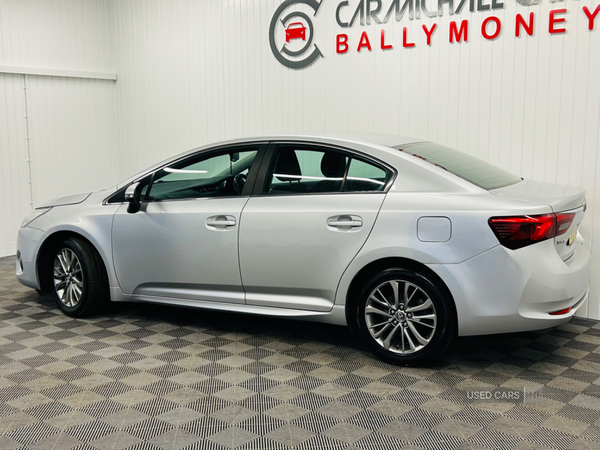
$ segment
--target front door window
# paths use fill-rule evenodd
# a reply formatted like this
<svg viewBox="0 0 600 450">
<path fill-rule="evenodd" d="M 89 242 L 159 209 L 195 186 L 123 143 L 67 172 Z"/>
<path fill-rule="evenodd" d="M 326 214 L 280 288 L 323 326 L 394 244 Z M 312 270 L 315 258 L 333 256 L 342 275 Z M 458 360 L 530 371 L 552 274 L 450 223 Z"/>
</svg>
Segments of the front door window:
<svg viewBox="0 0 600 450">
<path fill-rule="evenodd" d="M 243 194 L 247 176 L 258 150 L 247 149 L 190 158 L 173 164 L 158 171 L 155 175 L 146 199 L 155 201 L 215 197 L 222 197 L 239 196 Z"/>
</svg>

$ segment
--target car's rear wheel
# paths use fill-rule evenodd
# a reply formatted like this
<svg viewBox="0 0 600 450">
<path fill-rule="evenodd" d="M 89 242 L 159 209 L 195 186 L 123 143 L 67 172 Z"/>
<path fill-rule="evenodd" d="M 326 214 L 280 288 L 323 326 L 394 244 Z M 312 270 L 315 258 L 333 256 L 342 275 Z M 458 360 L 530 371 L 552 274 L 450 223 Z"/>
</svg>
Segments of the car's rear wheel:
<svg viewBox="0 0 600 450">
<path fill-rule="evenodd" d="M 425 274 L 401 268 L 392 268 L 378 273 L 367 282 L 360 295 L 355 310 L 356 324 L 363 338 L 372 351 L 387 361 L 395 364 L 414 365 L 431 362 L 450 345 L 456 333 L 456 320 L 451 301 L 438 283 Z"/>
<path fill-rule="evenodd" d="M 69 238 L 60 244 L 54 254 L 52 276 L 53 290 L 58 305 L 65 314 L 76 317 L 82 317 L 95 313 L 108 298 L 108 286 L 104 266 L 100 257 L 92 246 L 83 240 L 75 238 Z"/>
</svg>

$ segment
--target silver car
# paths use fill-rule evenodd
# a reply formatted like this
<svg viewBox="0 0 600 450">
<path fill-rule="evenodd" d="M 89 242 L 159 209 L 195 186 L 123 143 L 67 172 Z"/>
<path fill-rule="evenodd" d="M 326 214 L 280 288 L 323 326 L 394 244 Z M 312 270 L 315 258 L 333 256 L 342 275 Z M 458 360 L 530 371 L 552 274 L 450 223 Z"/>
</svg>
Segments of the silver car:
<svg viewBox="0 0 600 450">
<path fill-rule="evenodd" d="M 107 190 L 62 198 L 37 208 L 26 217 L 19 232 L 16 274 L 22 284 L 55 296 L 60 309 L 77 318 L 98 311 L 106 301 L 138 301 L 319 321 L 349 326 L 361 336 L 372 351 L 387 361 L 406 365 L 419 364 L 432 359 L 446 349 L 454 337 L 539 329 L 566 323 L 587 299 L 591 251 L 578 230 L 586 209 L 584 190 L 525 180 L 471 156 L 434 143 L 399 137 L 375 135 L 358 137 L 314 136 L 274 136 L 230 141 L 196 149 L 163 162 Z"/>
</svg>

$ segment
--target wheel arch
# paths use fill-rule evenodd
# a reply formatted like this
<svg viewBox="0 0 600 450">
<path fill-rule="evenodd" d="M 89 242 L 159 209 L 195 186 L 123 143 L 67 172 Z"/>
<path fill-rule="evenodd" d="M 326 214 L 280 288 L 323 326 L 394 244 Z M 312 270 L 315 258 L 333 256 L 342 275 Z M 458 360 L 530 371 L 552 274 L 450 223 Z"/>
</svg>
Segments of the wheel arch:
<svg viewBox="0 0 600 450">
<path fill-rule="evenodd" d="M 357 272 L 350 283 L 346 294 L 345 311 L 347 323 L 353 333 L 356 331 L 356 326 L 352 316 L 352 312 L 359 298 L 360 291 L 370 277 L 383 270 L 391 268 L 403 268 L 421 273 L 431 279 L 444 293 L 449 300 L 451 312 L 452 311 L 456 329 L 458 329 L 458 325 L 456 303 L 451 292 L 442 278 L 426 265 L 412 259 L 401 257 L 385 257 L 370 262 Z"/>
<path fill-rule="evenodd" d="M 94 243 L 84 235 L 71 230 L 59 230 L 47 236 L 41 245 L 36 258 L 36 268 L 38 283 L 42 292 L 48 292 L 52 290 L 52 259 L 56 250 L 61 243 L 70 238 L 77 238 L 87 243 L 95 252 L 99 260 L 102 264 L 104 272 L 108 283 L 109 276 L 106 262 L 102 254 Z"/>
</svg>

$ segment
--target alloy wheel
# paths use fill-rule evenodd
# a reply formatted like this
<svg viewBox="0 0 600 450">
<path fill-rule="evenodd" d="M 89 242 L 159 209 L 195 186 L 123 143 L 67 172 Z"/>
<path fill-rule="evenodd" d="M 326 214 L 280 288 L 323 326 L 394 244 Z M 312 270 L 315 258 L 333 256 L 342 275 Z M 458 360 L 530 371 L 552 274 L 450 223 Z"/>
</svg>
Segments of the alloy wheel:
<svg viewBox="0 0 600 450">
<path fill-rule="evenodd" d="M 75 252 L 68 248 L 63 248 L 58 253 L 54 261 L 53 281 L 56 293 L 61 303 L 68 307 L 75 307 L 80 301 L 82 297 L 84 287 L 82 266 L 80 261 Z"/>
<path fill-rule="evenodd" d="M 433 337 L 437 326 L 437 316 L 435 307 L 432 301 L 425 291 L 415 284 L 404 280 L 388 280 L 376 287 L 370 294 L 366 302 L 364 314 L 367 327 L 373 339 L 383 348 L 396 354 L 409 354 L 417 352 L 427 346 Z"/>
</svg>

